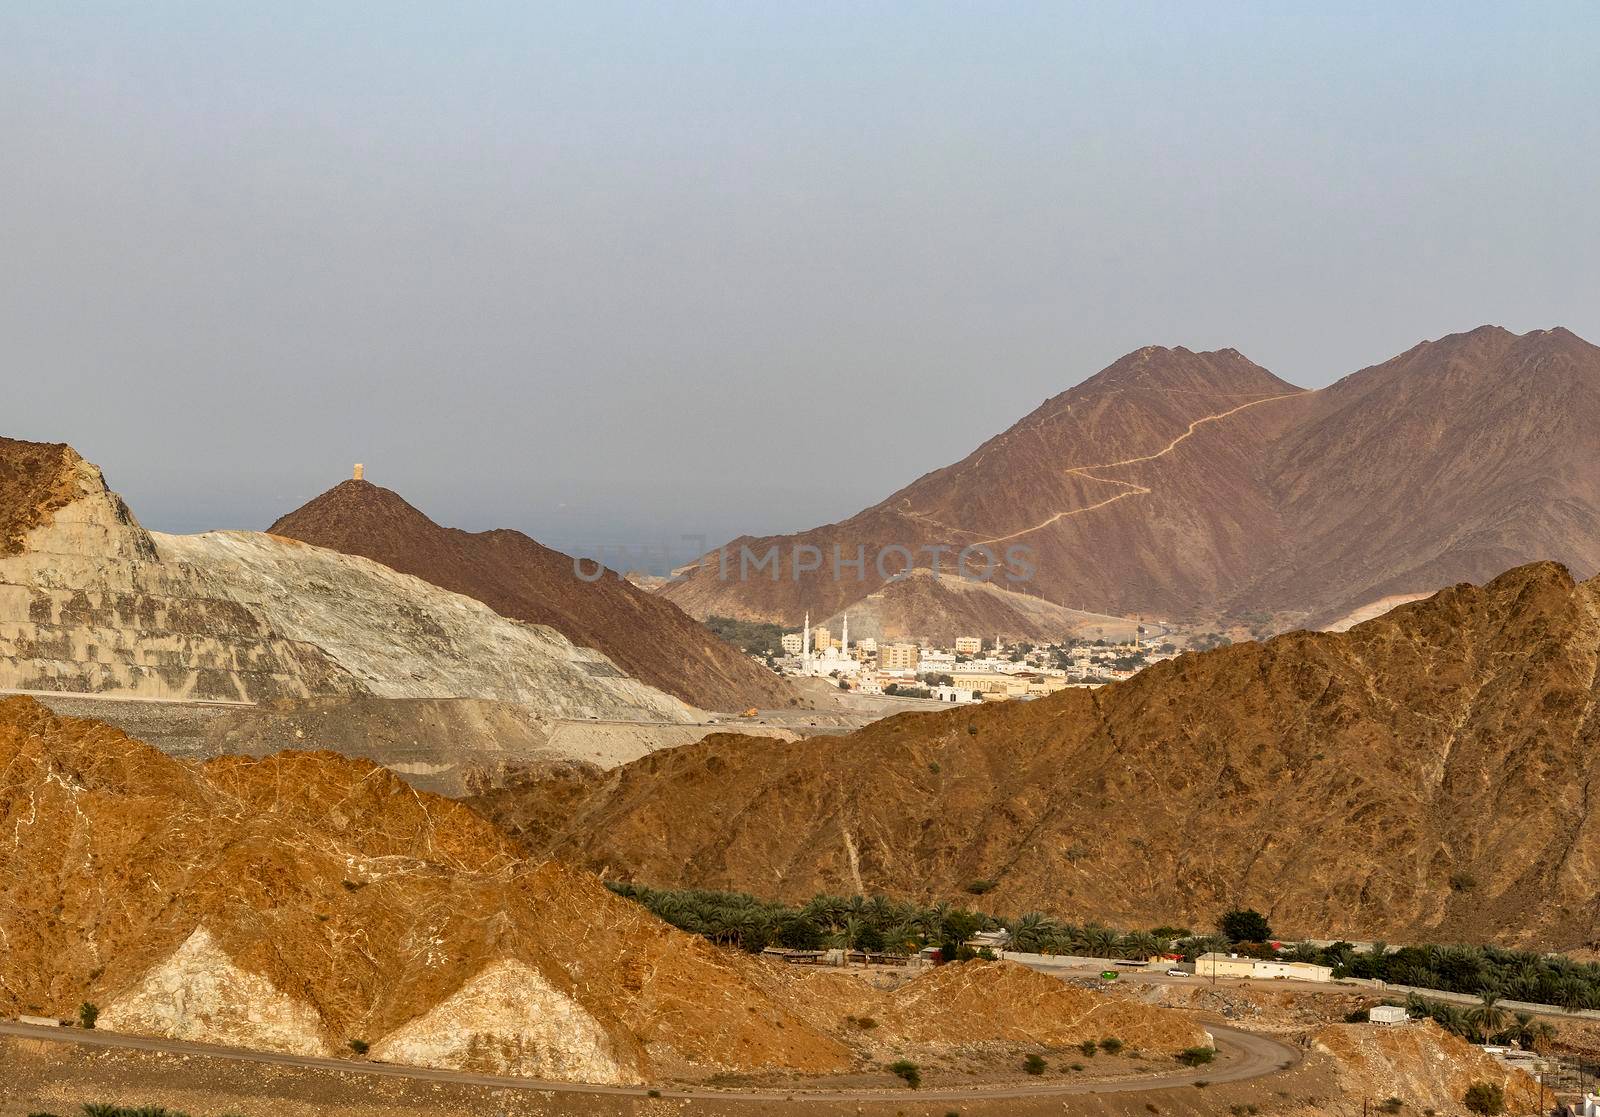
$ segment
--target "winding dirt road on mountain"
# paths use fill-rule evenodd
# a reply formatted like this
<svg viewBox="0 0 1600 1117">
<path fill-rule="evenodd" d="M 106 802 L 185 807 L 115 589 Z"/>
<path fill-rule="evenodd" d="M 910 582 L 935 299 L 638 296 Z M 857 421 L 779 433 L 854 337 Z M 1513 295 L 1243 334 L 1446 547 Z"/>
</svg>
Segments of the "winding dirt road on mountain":
<svg viewBox="0 0 1600 1117">
<path fill-rule="evenodd" d="M 1090 505 L 1058 512 L 1036 524 L 1005 535 L 976 541 L 972 546 L 980 546 L 1007 541 L 1040 530 L 1066 518 L 1094 511 L 1129 497 L 1148 494 L 1152 491 L 1149 487 L 1121 480 L 1096 476 L 1090 471 L 1111 469 L 1156 460 L 1167 455 L 1204 425 L 1224 419 L 1241 411 L 1267 403 L 1304 394 L 1299 391 L 1264 397 L 1249 401 L 1222 412 L 1202 417 L 1191 422 L 1185 430 L 1160 450 L 1153 453 L 1115 461 L 1067 468 L 1064 474 L 1093 481 L 1122 486 L 1127 490 Z"/>
<path fill-rule="evenodd" d="M 779 1089 L 757 1090 L 614 1086 L 500 1076 L 339 1059 L 299 1056 L 151 1037 L 33 1025 L 0 1021 L 0 1033 L 39 1041 L 229 1059 L 242 1062 L 338 1072 L 342 1074 L 411 1079 L 419 1082 L 555 1093 L 748 1102 L 866 1102 L 913 1096 L 919 1101 L 969 1101 L 1166 1090 L 1204 1080 L 1218 1084 L 1260 1078 L 1286 1069 L 1300 1061 L 1299 1051 L 1267 1036 L 1208 1024 L 1227 1060 L 1207 1067 L 1142 1078 L 1043 1085 L 1024 1084 L 958 1089 L 925 1088 L 912 1094 L 896 1088 L 831 1090 Z"/>
</svg>

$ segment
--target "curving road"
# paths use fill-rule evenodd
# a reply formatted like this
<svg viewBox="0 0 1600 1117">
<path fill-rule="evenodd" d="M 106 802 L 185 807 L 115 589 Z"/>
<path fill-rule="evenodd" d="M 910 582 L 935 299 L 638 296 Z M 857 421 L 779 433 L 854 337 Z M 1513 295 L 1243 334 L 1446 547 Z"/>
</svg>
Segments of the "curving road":
<svg viewBox="0 0 1600 1117">
<path fill-rule="evenodd" d="M 664 1098 L 762 1102 L 866 1102 L 907 1095 L 907 1090 L 897 1088 L 832 1090 L 777 1089 L 754 1090 L 603 1085 L 502 1076 L 321 1057 L 300 1056 L 160 1038 L 0 1021 L 0 1034 L 76 1045 L 212 1057 L 245 1062 L 476 1087 L 576 1094 L 648 1096 L 653 1088 Z M 1298 1050 L 1270 1037 L 1209 1024 L 1221 1050 L 1232 1058 L 1207 1067 L 1148 1077 L 1097 1082 L 1073 1082 L 986 1087 L 918 1089 L 913 1096 L 927 1101 L 971 1101 L 1160 1090 L 1189 1085 L 1201 1079 L 1217 1084 L 1264 1077 L 1294 1065 L 1301 1058 Z"/>
</svg>

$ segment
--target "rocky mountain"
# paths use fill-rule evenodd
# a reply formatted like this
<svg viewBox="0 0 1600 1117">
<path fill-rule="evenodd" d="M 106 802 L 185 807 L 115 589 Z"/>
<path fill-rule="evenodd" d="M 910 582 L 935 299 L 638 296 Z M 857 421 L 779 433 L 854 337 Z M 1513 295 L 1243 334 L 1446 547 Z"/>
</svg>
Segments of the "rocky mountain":
<svg viewBox="0 0 1600 1117">
<path fill-rule="evenodd" d="M 1002 631 L 1029 637 L 1059 637 L 1064 617 L 1041 615 L 1036 602 L 1117 615 L 1279 614 L 1284 620 L 1320 624 L 1386 596 L 1430 592 L 1461 579 L 1481 580 L 1520 562 L 1552 558 L 1586 575 L 1600 569 L 1600 470 L 1600 350 L 1562 328 L 1517 336 L 1493 326 L 1423 344 L 1317 392 L 1298 389 L 1232 351 L 1143 348 L 1060 394 L 956 464 L 933 472 L 847 520 L 793 536 L 735 540 L 662 591 L 694 615 L 717 613 L 797 623 L 805 612 L 825 617 L 877 595 L 906 598 L 913 589 L 889 578 L 905 566 L 904 547 L 926 571 L 935 546 L 948 573 L 962 548 L 988 548 L 999 564 L 982 599 L 959 592 L 952 576 L 915 589 L 916 601 L 892 613 L 894 635 Z M 783 565 L 781 578 L 738 565 L 741 548 L 760 558 L 776 546 Z M 796 547 L 821 553 L 820 569 L 792 576 Z M 846 563 L 866 553 L 865 567 L 832 567 L 836 547 Z M 966 573 L 981 576 L 988 560 L 974 551 Z M 1025 548 L 1017 565 L 1006 560 L 1011 547 Z"/>
<path fill-rule="evenodd" d="M 180 537 L 145 531 L 95 467 L 64 446 L 45 446 L 0 439 L 0 475 L 5 476 L 7 552 L 0 561 L 0 689 L 239 703 L 328 695 L 367 695 L 395 699 L 480 698 L 535 706 L 553 715 L 692 720 L 693 712 L 680 701 L 633 680 L 600 653 L 573 644 L 554 630 L 505 619 L 481 603 L 365 560 L 256 533 L 222 532 Z"/>
<path fill-rule="evenodd" d="M 224 532 L 179 537 L 145 530 L 99 471 L 66 446 L 0 440 L 0 690 L 43 694 L 60 711 L 109 719 L 176 753 L 203 756 L 225 751 L 264 753 L 291 747 L 324 747 L 377 759 L 429 787 L 458 794 L 508 771 L 572 759 L 608 765 L 703 734 L 704 715 L 680 699 L 631 677 L 610 658 L 547 627 L 502 616 L 488 606 L 370 560 L 259 533 Z"/>
<path fill-rule="evenodd" d="M 602 774 L 548 779 L 478 799 L 479 807 L 517 833 L 527 847 L 650 886 L 729 888 L 795 901 L 823 892 L 969 901 L 984 881 L 981 905 L 1005 914 L 1037 909 L 1082 922 L 1210 926 L 1225 909 L 1249 905 L 1269 914 L 1278 935 L 1399 941 L 1486 941 L 1571 948 L 1600 941 L 1593 881 L 1600 864 L 1600 826 L 1591 789 L 1600 776 L 1600 579 L 1577 583 L 1563 567 L 1547 562 L 1514 569 L 1483 586 L 1460 584 L 1337 634 L 1300 631 L 1160 663 L 1117 685 L 1062 691 L 1048 698 L 893 717 L 846 736 L 786 744 L 721 734 Z"/>
<path fill-rule="evenodd" d="M 777 675 L 759 666 L 664 599 L 640 589 L 609 571 L 586 570 L 579 578 L 573 559 L 511 529 L 473 533 L 439 526 L 397 494 L 361 479 L 344 482 L 273 523 L 268 533 L 366 558 L 483 602 L 503 616 L 553 628 L 577 644 L 599 649 L 632 676 L 701 708 L 725 710 L 790 705 L 796 696 Z"/>
<path fill-rule="evenodd" d="M 1191 1018 L 1173 1011 L 1115 1002 L 1010 964 L 949 966 L 888 992 L 841 973 L 797 972 L 676 931 L 589 877 L 551 862 L 526 862 L 499 831 L 464 807 L 415 790 L 369 762 L 309 751 L 196 763 L 173 759 L 101 723 L 57 717 L 30 698 L 0 702 L 0 891 L 0 1012 L 73 1017 L 83 1002 L 98 1005 L 100 1026 L 121 1031 L 311 1055 L 347 1054 L 352 1039 L 370 1044 L 373 1058 L 406 1064 L 602 1083 L 631 1083 L 754 1071 L 823 1074 L 877 1066 L 890 1058 L 964 1045 L 1062 1044 L 1113 1033 L 1152 1052 L 1175 1051 L 1206 1039 Z M 881 1023 L 870 1035 L 845 1018 L 868 1014 Z"/>
</svg>

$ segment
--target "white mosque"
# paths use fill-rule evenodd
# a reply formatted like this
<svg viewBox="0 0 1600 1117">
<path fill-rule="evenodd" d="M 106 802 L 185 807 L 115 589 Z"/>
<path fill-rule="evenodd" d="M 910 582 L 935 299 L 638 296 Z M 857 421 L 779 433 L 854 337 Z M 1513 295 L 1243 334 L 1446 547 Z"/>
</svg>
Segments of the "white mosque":
<svg viewBox="0 0 1600 1117">
<path fill-rule="evenodd" d="M 848 613 L 843 616 L 840 647 L 829 646 L 817 652 L 812 649 L 812 629 L 807 610 L 804 623 L 799 669 L 800 675 L 826 677 L 837 674 L 842 677 L 854 677 L 860 670 L 861 664 L 849 655 Z"/>
</svg>

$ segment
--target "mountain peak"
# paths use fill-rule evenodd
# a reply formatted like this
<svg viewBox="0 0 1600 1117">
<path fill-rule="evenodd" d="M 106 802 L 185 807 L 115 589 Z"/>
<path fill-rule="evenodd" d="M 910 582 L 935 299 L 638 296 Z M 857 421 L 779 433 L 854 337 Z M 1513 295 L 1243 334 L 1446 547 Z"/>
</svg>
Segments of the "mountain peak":
<svg viewBox="0 0 1600 1117">
<path fill-rule="evenodd" d="M 395 492 L 357 477 L 345 480 L 274 523 L 268 533 L 368 559 L 480 601 L 503 616 L 556 629 L 577 644 L 599 649 L 629 674 L 705 709 L 786 705 L 793 694 L 780 679 L 695 622 L 667 600 L 650 594 L 607 572 L 597 579 L 579 576 L 576 561 L 511 528 L 473 533 L 437 524 Z"/>
<path fill-rule="evenodd" d="M 350 539 L 379 537 L 421 529 L 439 530 L 438 525 L 394 491 L 359 478 L 345 480 L 279 519 L 267 529 L 270 534 L 315 541 L 320 545 L 343 549 L 339 544 L 323 541 L 331 538 Z"/>
<path fill-rule="evenodd" d="M 1149 345 L 1126 354 L 1069 391 L 1127 389 L 1212 392 L 1222 396 L 1241 396 L 1287 394 L 1299 390 L 1250 360 L 1233 347 L 1210 351 L 1193 351 L 1186 348 Z"/>
</svg>

